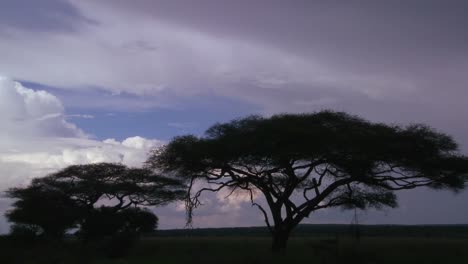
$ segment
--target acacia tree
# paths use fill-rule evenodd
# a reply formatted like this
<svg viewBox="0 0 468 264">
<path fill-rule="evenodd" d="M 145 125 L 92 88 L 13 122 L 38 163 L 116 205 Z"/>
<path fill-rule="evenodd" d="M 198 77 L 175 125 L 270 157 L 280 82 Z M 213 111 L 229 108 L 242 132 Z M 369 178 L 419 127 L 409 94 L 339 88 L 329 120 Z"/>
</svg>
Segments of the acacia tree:
<svg viewBox="0 0 468 264">
<path fill-rule="evenodd" d="M 93 228 L 99 217 L 106 219 L 108 227 L 115 226 L 115 228 L 107 229 L 115 231 L 131 229 L 141 231 L 147 230 L 149 225 L 155 227 L 158 219 L 150 212 L 144 210 L 130 209 L 139 206 L 148 206 L 163 205 L 178 199 L 182 199 L 186 193 L 186 186 L 179 180 L 161 176 L 148 169 L 129 168 L 122 164 L 104 163 L 83 165 L 73 165 L 42 178 L 33 179 L 29 186 L 22 188 L 12 188 L 7 191 L 7 196 L 16 199 L 12 210 L 8 211 L 6 215 L 9 221 L 18 224 L 37 226 L 45 235 L 60 238 L 69 228 L 80 227 L 81 234 L 88 237 L 99 235 L 99 228 Z M 139 223 L 143 225 L 139 228 L 134 225 Z"/>
<path fill-rule="evenodd" d="M 49 239 L 60 239 L 68 229 L 76 227 L 77 220 L 83 211 L 63 192 L 53 191 L 48 190 L 42 186 L 34 185 L 26 188 L 17 188 L 8 190 L 8 196 L 17 200 L 13 204 L 14 209 L 7 212 L 6 217 L 10 222 L 15 223 L 11 228 L 11 234 L 17 234 L 28 230 L 36 236 L 40 234 Z"/>
<path fill-rule="evenodd" d="M 123 210 L 132 206 L 144 206 L 163 205 L 173 201 L 179 198 L 185 194 L 185 185 L 179 180 L 159 175 L 148 169 L 136 168 L 129 168 L 122 164 L 108 163 L 96 163 L 98 164 L 77 165 L 73 165 L 43 178 L 33 180 L 32 185 L 39 184 L 45 185 L 52 189 L 58 189 L 64 192 L 73 200 L 82 207 L 91 209 L 101 205 L 103 201 L 106 201 L 105 206 L 110 208 L 115 211 Z"/>
<path fill-rule="evenodd" d="M 200 205 L 199 196 L 206 191 L 216 192 L 229 187 L 233 192 L 238 189 L 250 192 L 252 205 L 259 208 L 273 237 L 272 249 L 277 252 L 285 249 L 291 231 L 305 218 L 315 211 L 330 207 L 360 208 L 389 206 L 394 208 L 397 204 L 394 191 L 419 187 L 462 189 L 468 168 L 468 158 L 457 153 L 457 145 L 451 137 L 420 124 L 403 127 L 370 122 L 341 112 L 322 111 L 316 113 L 295 115 L 291 114 L 277 115 L 267 118 L 253 116 L 222 124 L 217 124 L 208 129 L 201 138 L 192 135 L 177 137 L 164 147 L 153 151 L 147 162 L 148 166 L 158 171 L 181 177 L 189 182 L 190 190 L 186 200 L 189 224 L 192 216 L 192 209 Z M 207 181 L 209 187 L 192 190 L 197 179 Z M 252 197 L 254 192 L 262 193 L 268 209 Z"/>
</svg>

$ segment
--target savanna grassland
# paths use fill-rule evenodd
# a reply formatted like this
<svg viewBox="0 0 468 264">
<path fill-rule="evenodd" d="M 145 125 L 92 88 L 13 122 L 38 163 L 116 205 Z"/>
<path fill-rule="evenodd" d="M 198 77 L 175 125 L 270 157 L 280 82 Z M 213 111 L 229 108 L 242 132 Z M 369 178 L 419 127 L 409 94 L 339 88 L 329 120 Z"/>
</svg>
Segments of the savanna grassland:
<svg viewBox="0 0 468 264">
<path fill-rule="evenodd" d="M 10 241 L 2 237 L 0 251 L 0 263 L 119 263 L 138 264 L 155 263 L 168 264 L 191 263 L 217 264 L 224 263 L 272 263 L 412 263 L 468 263 L 468 237 L 433 237 L 415 236 L 411 237 L 379 236 L 372 236 L 362 237 L 359 241 L 349 236 L 345 237 L 319 236 L 320 237 L 297 236 L 290 239 L 287 252 L 273 255 L 270 251 L 270 238 L 263 236 L 259 237 L 251 236 L 207 236 L 187 237 L 179 236 L 177 237 L 150 237 L 144 238 L 137 242 L 130 248 L 126 245 L 108 243 L 104 241 L 83 245 L 71 239 L 60 243 L 46 243 L 42 242 L 26 245 L 18 241 Z"/>
<path fill-rule="evenodd" d="M 151 259 L 158 263 L 258 263 L 401 263 L 468 263 L 468 240 L 452 239 L 443 239 L 439 240 L 415 238 L 364 238 L 360 242 L 350 239 L 330 239 L 296 238 L 291 239 L 287 253 L 283 255 L 272 255 L 269 249 L 270 243 L 269 238 L 207 238 L 166 238 L 143 241 L 139 247 L 135 249 L 125 263 L 151 263 Z"/>
</svg>

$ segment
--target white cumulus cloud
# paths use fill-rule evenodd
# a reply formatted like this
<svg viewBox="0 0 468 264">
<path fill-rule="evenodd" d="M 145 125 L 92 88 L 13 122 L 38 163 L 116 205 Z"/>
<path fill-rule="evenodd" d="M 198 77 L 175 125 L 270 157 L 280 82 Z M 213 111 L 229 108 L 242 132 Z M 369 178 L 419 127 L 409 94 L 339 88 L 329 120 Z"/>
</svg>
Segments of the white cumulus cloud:
<svg viewBox="0 0 468 264">
<path fill-rule="evenodd" d="M 16 137 L 36 137 L 40 136 L 71 137 L 85 137 L 85 133 L 73 124 L 66 121 L 64 113 L 64 107 L 58 98 L 51 94 L 45 91 L 36 91 L 27 88 L 19 83 L 5 77 L 0 77 L 0 122 L 2 125 L 0 132 L 0 139 L 10 138 L 13 134 Z"/>
<path fill-rule="evenodd" d="M 1 190 L 20 184 L 27 183 L 31 178 L 44 175 L 52 171 L 74 164 L 81 164 L 101 162 L 117 162 L 132 166 L 140 166 L 145 160 L 150 149 L 163 143 L 158 140 L 145 138 L 137 136 L 118 141 L 114 139 L 109 139 L 102 141 L 90 139 L 86 133 L 67 120 L 64 107 L 60 100 L 52 94 L 46 91 L 29 89 L 20 83 L 4 77 L 0 77 L 0 123 L 2 128 L 0 132 L 0 186 Z"/>
</svg>

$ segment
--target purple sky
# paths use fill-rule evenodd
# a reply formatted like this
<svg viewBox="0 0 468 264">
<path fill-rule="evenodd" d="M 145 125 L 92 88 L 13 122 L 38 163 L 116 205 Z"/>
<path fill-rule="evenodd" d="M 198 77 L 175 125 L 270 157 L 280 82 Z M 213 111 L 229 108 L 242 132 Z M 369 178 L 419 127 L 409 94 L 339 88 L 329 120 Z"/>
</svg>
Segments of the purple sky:
<svg viewBox="0 0 468 264">
<path fill-rule="evenodd" d="M 103 161 L 119 161 L 134 166 L 140 165 L 151 147 L 162 144 L 174 136 L 189 133 L 200 134 L 213 123 L 251 114 L 270 114 L 282 112 L 305 112 L 326 109 L 342 110 L 376 121 L 404 124 L 422 122 L 454 136 L 460 144 L 461 153 L 468 154 L 468 112 L 465 101 L 468 96 L 468 2 L 463 0 L 415 0 L 411 1 L 359 0 L 342 1 L 280 0 L 200 0 L 196 1 L 158 0 L 45 0 L 39 1 L 17 0 L 2 0 L 0 11 L 0 77 L 0 120 L 3 129 L 0 133 L 0 189 L 26 183 L 31 179 L 70 164 Z M 468 223 L 468 191 L 455 195 L 444 191 L 417 190 L 400 194 L 400 208 L 381 212 L 370 211 L 361 213 L 364 223 Z M 240 197 L 228 201 L 219 195 L 206 198 L 208 205 L 198 211 L 195 226 L 211 226 L 262 225 L 261 215 Z M 177 205 L 156 210 L 161 217 L 161 228 L 183 228 L 183 213 Z M 351 215 L 338 210 L 330 210 L 316 214 L 308 223 L 350 223 Z M 8 207 L 9 201 L 4 199 L 0 203 L 0 212 Z M 7 225 L 0 218 L 0 232 L 7 232 Z"/>
</svg>

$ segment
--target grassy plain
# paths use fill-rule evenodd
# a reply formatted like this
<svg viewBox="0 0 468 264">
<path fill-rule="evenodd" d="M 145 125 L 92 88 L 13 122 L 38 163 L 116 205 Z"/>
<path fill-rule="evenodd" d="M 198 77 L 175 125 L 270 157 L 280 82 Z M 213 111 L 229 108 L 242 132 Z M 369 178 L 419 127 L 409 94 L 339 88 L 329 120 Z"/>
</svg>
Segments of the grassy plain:
<svg viewBox="0 0 468 264">
<path fill-rule="evenodd" d="M 216 264 L 229 263 L 261 264 L 290 263 L 398 263 L 402 264 L 429 263 L 468 263 L 468 238 L 428 238 L 364 237 L 359 242 L 350 238 L 327 238 L 297 237 L 290 240 L 288 251 L 284 254 L 274 255 L 269 251 L 270 241 L 268 237 L 165 237 L 161 238 L 146 238 L 137 243 L 124 258 L 108 258 L 98 246 L 84 248 L 74 241 L 53 245 L 42 243 L 34 246 L 22 248 L 3 240 L 0 245 L 0 263 L 4 264 L 13 263 L 45 263 L 49 264 L 60 263 L 145 264 L 154 263 L 169 264 L 192 263 Z"/>
</svg>

